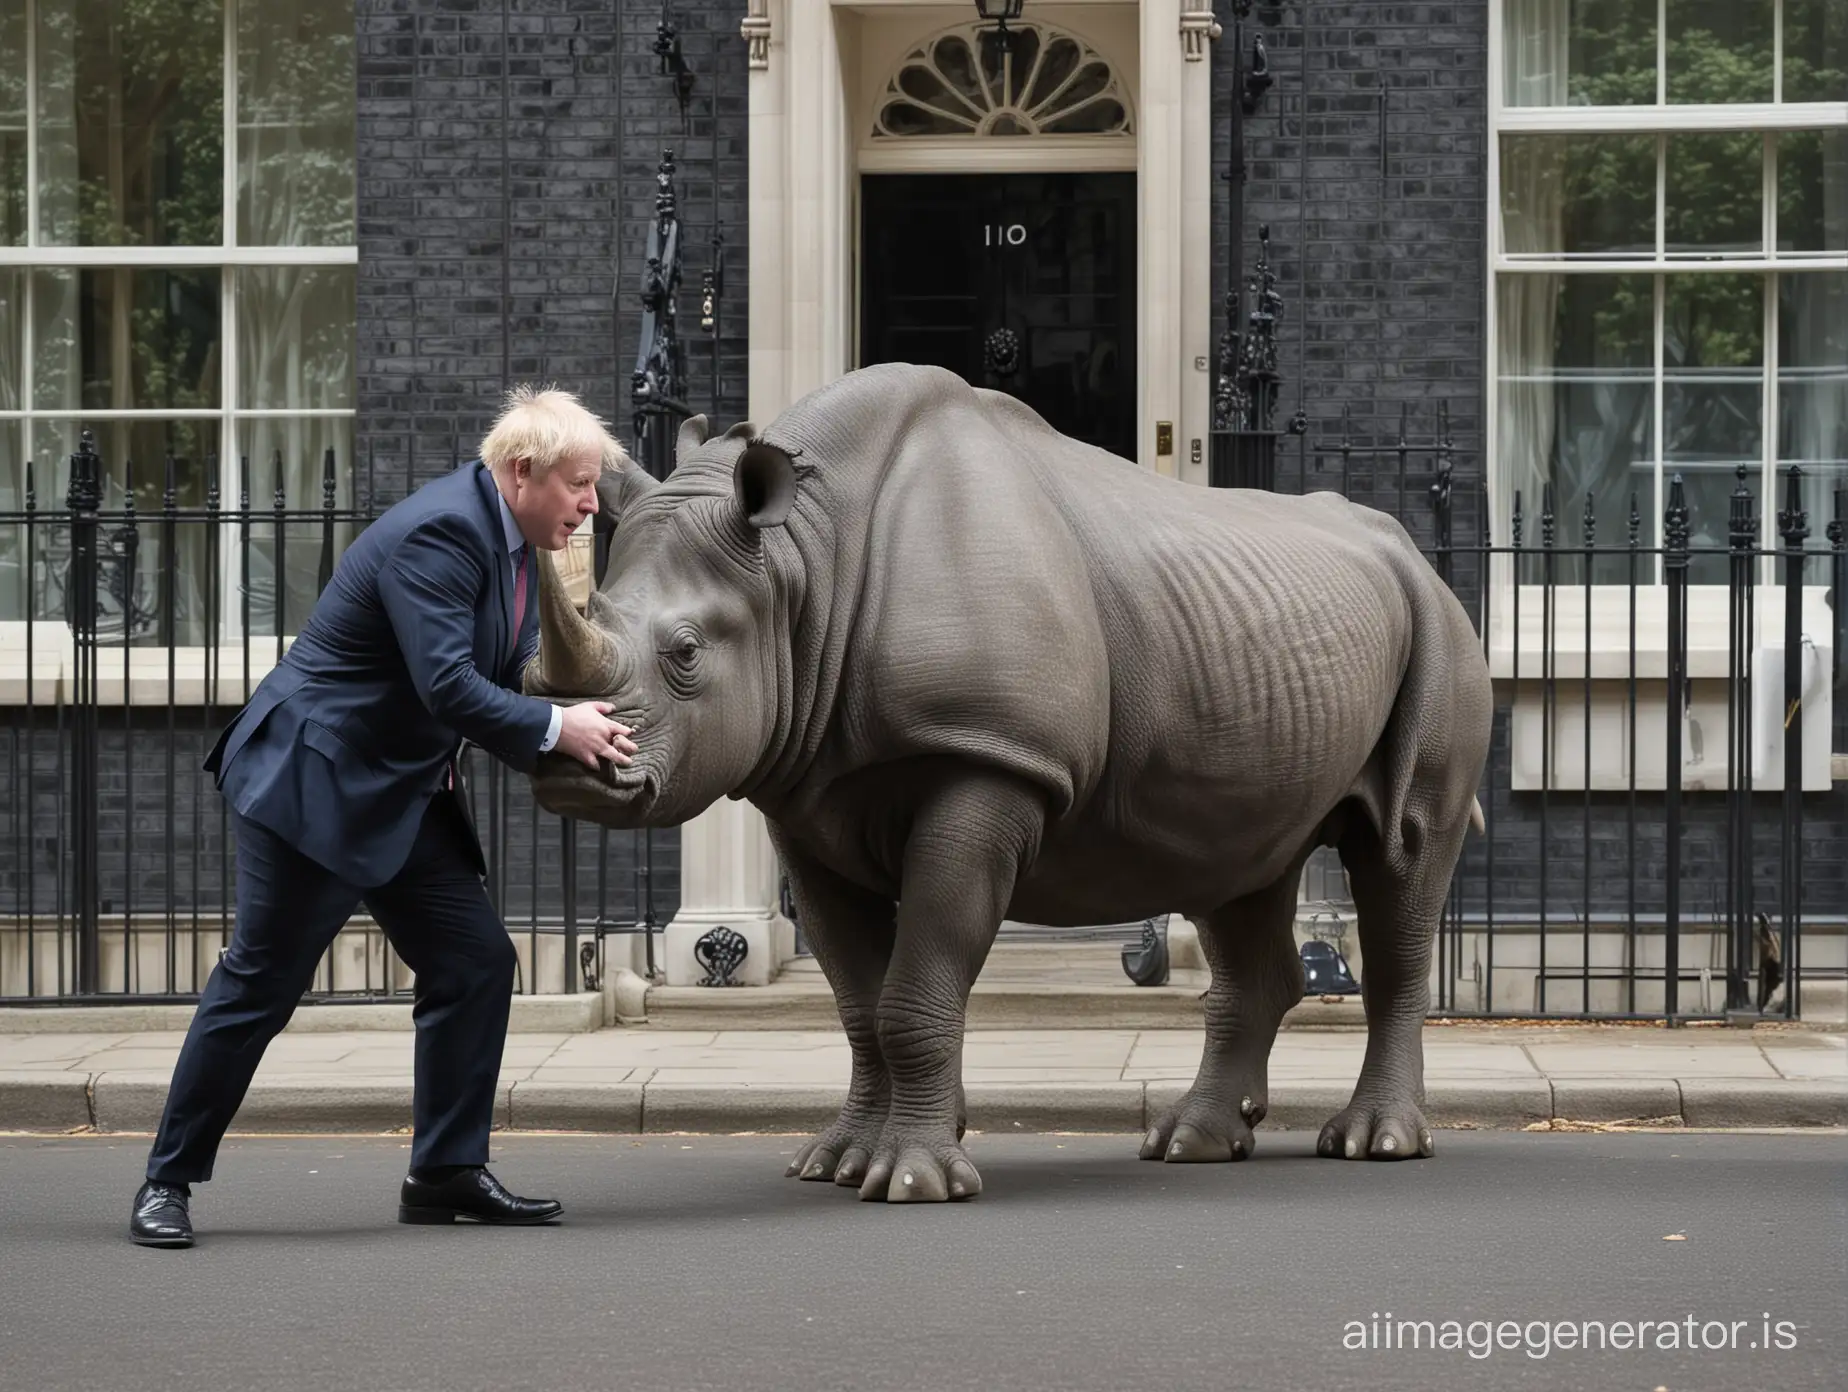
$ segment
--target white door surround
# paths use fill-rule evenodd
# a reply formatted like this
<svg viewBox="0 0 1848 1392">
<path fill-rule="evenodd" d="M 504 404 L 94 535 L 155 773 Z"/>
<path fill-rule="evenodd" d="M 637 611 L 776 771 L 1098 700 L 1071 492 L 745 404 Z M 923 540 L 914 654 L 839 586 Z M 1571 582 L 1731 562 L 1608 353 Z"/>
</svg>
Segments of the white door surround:
<svg viewBox="0 0 1848 1392">
<path fill-rule="evenodd" d="M 863 171 L 956 172 L 1135 170 L 1138 176 L 1137 459 L 1144 467 L 1204 485 L 1211 391 L 1211 74 L 1207 41 L 1219 31 L 1202 0 L 1027 0 L 1022 22 L 1069 33 L 1108 63 L 1129 114 L 1130 136 L 1072 134 L 875 138 L 873 126 L 895 71 L 922 42 L 975 20 L 969 0 L 750 0 L 740 33 L 749 46 L 749 417 L 762 426 L 791 402 L 842 375 L 857 363 L 859 174 Z M 759 814 L 747 803 L 726 800 L 682 827 L 682 906 L 667 930 L 664 954 L 671 986 L 697 980 L 691 944 L 720 923 L 744 934 L 751 950 L 742 975 L 753 984 L 769 979 L 794 946 L 787 924 L 775 912 L 775 862 Z M 1158 425 L 1170 426 L 1171 452 L 1157 453 Z"/>
<path fill-rule="evenodd" d="M 1206 455 L 1212 346 L 1211 239 L 1211 68 L 1206 40 L 1217 33 L 1210 11 L 1189 0 L 1027 0 L 1022 22 L 1071 33 L 1110 64 L 1131 109 L 1134 138 L 1066 135 L 874 138 L 874 126 L 889 81 L 909 53 L 938 34 L 973 24 L 973 5 L 922 0 L 753 0 L 742 30 L 753 46 L 749 77 L 750 417 L 762 424 L 798 397 L 849 371 L 857 361 L 858 180 L 861 172 L 972 172 L 1133 169 L 1138 173 L 1138 460 L 1146 467 L 1204 484 L 1206 466 L 1191 464 L 1193 440 Z M 1173 453 L 1157 454 L 1157 424 L 1172 424 Z"/>
</svg>

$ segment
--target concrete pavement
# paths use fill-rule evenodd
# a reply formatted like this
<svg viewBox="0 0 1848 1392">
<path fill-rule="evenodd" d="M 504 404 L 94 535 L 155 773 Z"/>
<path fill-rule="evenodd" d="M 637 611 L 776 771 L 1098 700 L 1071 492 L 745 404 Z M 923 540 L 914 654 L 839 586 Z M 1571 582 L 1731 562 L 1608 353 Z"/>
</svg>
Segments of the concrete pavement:
<svg viewBox="0 0 1848 1392">
<path fill-rule="evenodd" d="M 1431 1026 L 1425 1032 L 1427 1115 L 1439 1127 L 1539 1128 L 1635 1121 L 1702 1127 L 1848 1126 L 1848 1035 L 1766 1026 L 1751 1030 L 1601 1026 Z M 705 1031 L 643 1027 L 590 1032 L 511 1034 L 505 1048 L 497 1120 L 504 1130 L 615 1133 L 809 1131 L 831 1119 L 845 1094 L 850 1052 L 839 1030 Z M 1072 1030 L 972 1030 L 966 1038 L 964 1072 L 971 1129 L 986 1132 L 1139 1132 L 1192 1082 L 1204 1041 L 1199 1029 Z M 149 1132 L 156 1126 L 183 1033 L 0 1034 L 0 1132 Z M 413 1036 L 407 1032 L 285 1032 L 272 1043 L 236 1125 L 239 1132 L 388 1132 L 410 1124 Z M 1291 1031 L 1280 1034 L 1270 1060 L 1271 1111 L 1265 1129 L 1315 1130 L 1346 1103 L 1363 1058 L 1364 1033 Z"/>
</svg>

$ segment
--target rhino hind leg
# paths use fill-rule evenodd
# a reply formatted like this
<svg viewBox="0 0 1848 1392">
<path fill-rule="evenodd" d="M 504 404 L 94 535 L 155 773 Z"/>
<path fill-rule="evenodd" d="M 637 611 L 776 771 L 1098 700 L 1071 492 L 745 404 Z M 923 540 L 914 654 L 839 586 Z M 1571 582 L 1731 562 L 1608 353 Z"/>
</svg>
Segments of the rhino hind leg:
<svg viewBox="0 0 1848 1392">
<path fill-rule="evenodd" d="M 791 844 L 772 822 L 770 834 L 789 877 L 806 939 L 830 985 L 853 1056 L 848 1094 L 838 1118 L 799 1149 L 785 1176 L 803 1180 L 857 1187 L 863 1180 L 884 1127 L 890 1099 L 890 1078 L 876 1037 L 876 1011 L 894 940 L 894 904 L 846 881 Z"/>
<path fill-rule="evenodd" d="M 1199 922 L 1201 945 L 1213 974 L 1205 1005 L 1206 1038 L 1201 1065 L 1192 1087 L 1153 1124 L 1142 1142 L 1140 1159 L 1173 1162 L 1236 1161 L 1250 1157 L 1255 1145 L 1253 1130 L 1268 1112 L 1268 1058 L 1284 1013 L 1302 997 L 1305 974 L 1291 934 L 1300 864 L 1271 887 L 1226 905 Z"/>
<path fill-rule="evenodd" d="M 1331 1158 L 1390 1160 L 1427 1157 L 1434 1153 L 1431 1129 L 1423 1114 L 1423 1029 L 1430 998 L 1429 973 L 1434 940 L 1448 887 L 1470 823 L 1466 807 L 1449 826 L 1398 856 L 1390 855 L 1372 826 L 1356 826 L 1340 845 L 1358 913 L 1358 931 L 1364 958 L 1362 989 L 1368 1036 L 1362 1067 L 1349 1105 L 1323 1126 L 1317 1142 L 1317 1154 Z"/>
</svg>

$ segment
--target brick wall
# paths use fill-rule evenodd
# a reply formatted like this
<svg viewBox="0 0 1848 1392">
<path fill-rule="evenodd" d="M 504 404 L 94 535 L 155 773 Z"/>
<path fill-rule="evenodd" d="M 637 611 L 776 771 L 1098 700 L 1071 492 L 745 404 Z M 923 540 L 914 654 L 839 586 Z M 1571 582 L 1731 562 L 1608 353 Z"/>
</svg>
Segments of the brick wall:
<svg viewBox="0 0 1848 1392">
<path fill-rule="evenodd" d="M 662 150 L 674 151 L 684 250 L 679 334 L 687 349 L 689 402 L 729 422 L 744 411 L 747 288 L 745 46 L 737 31 L 744 0 L 678 0 L 673 9 L 694 83 L 686 120 L 652 50 L 662 6 L 646 0 L 359 0 L 359 451 L 374 458 L 385 501 L 472 453 L 506 383 L 544 379 L 580 392 L 593 409 L 627 429 L 630 376 L 640 333 L 642 264 Z M 715 190 L 724 236 L 720 395 L 715 404 L 709 345 L 697 328 L 700 273 L 710 265 Z"/>
</svg>

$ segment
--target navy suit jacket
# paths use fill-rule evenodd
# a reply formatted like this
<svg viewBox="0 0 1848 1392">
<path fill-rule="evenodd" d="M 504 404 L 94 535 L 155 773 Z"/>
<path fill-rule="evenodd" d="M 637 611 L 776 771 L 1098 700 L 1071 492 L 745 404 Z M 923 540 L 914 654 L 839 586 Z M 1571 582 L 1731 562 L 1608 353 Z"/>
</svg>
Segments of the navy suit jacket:
<svg viewBox="0 0 1848 1392">
<path fill-rule="evenodd" d="M 474 461 L 425 485 L 372 522 L 345 552 L 296 640 L 223 733 L 204 764 L 237 812 L 265 826 L 313 860 L 360 888 L 384 884 L 404 865 L 432 797 L 444 790 L 446 769 L 465 738 L 522 771 L 532 770 L 552 719 L 550 703 L 519 694 L 521 669 L 537 650 L 537 559 L 529 557 L 525 611 L 516 630 L 512 614 L 514 582 L 496 487 L 489 469 Z M 486 867 L 477 841 L 471 846 L 479 874 Z"/>
</svg>

